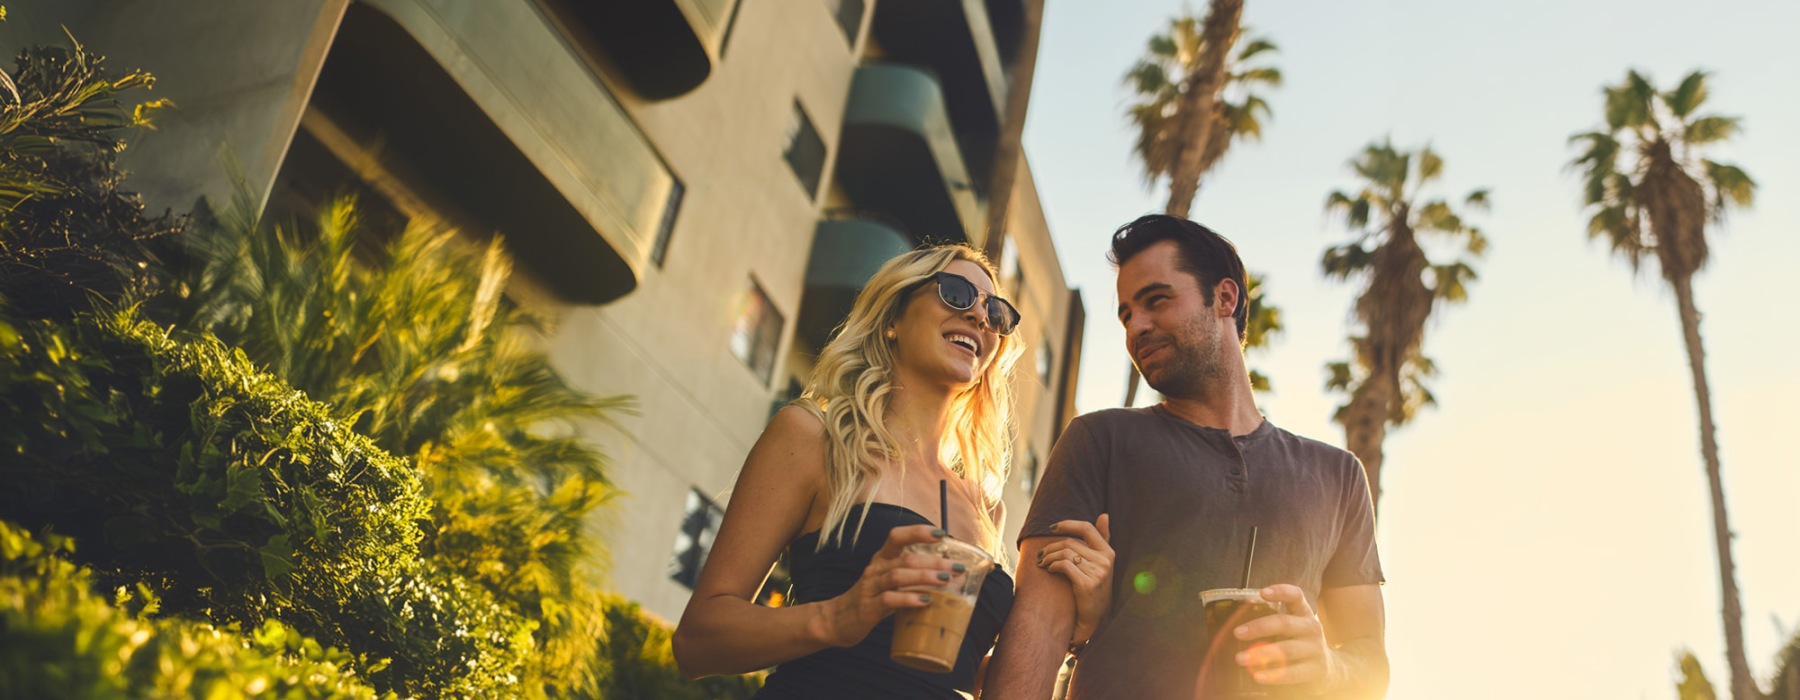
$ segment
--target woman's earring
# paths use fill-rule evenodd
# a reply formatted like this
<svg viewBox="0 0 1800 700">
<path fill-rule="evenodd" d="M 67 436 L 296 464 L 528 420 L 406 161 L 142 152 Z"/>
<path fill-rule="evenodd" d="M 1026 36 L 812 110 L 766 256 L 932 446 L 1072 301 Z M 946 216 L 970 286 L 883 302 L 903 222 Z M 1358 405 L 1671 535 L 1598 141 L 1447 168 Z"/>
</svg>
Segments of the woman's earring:
<svg viewBox="0 0 1800 700">
<path fill-rule="evenodd" d="M 897 338 L 897 334 L 894 328 L 890 328 L 885 331 L 885 337 L 889 340 L 893 340 Z"/>
</svg>

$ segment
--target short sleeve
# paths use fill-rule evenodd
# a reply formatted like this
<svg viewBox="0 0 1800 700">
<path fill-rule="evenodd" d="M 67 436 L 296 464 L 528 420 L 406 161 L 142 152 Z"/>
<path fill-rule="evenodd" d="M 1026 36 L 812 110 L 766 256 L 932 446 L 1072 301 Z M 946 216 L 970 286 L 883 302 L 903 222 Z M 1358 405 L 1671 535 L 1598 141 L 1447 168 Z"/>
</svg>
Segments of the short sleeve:
<svg viewBox="0 0 1800 700">
<path fill-rule="evenodd" d="M 1064 520 L 1094 521 L 1105 511 L 1107 470 L 1105 451 L 1086 420 L 1078 416 L 1069 426 L 1053 447 L 1042 478 L 1020 532 L 1020 542 L 1029 537 L 1053 536 L 1049 526 Z"/>
<path fill-rule="evenodd" d="M 1322 575 L 1322 588 L 1328 588 L 1385 583 L 1385 578 L 1380 564 L 1374 529 L 1374 510 L 1365 472 L 1360 461 L 1352 456 L 1348 469 L 1350 473 L 1344 481 L 1341 498 L 1338 545 Z"/>
</svg>

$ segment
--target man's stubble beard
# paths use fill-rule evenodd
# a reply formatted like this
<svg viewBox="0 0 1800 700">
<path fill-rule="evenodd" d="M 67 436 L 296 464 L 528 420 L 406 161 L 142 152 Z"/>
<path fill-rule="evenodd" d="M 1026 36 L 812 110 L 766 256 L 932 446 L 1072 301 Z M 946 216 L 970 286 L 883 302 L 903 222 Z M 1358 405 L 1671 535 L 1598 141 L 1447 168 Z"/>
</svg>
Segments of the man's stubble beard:
<svg viewBox="0 0 1800 700">
<path fill-rule="evenodd" d="M 1174 356 L 1152 375 L 1144 374 L 1145 383 L 1164 396 L 1186 399 L 1201 400 L 1215 393 L 1228 391 L 1228 380 L 1224 356 L 1223 333 L 1219 331 L 1217 325 L 1206 320 L 1199 320 L 1180 330 L 1171 348 Z"/>
</svg>

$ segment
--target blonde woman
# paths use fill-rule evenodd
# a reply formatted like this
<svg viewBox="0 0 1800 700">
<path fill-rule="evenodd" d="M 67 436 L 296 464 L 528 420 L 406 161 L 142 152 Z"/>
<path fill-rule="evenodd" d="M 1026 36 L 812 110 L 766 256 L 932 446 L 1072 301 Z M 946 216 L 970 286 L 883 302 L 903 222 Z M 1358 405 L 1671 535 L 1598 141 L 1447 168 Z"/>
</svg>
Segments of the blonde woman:
<svg viewBox="0 0 1800 700">
<path fill-rule="evenodd" d="M 904 546 L 951 536 L 975 544 L 1003 561 L 1001 488 L 1008 474 L 1010 405 L 1007 372 L 1022 350 L 1012 335 L 1019 313 L 996 292 L 994 270 L 982 254 L 964 246 L 944 246 L 910 252 L 887 262 L 865 286 L 840 332 L 820 354 L 811 382 L 800 400 L 778 412 L 750 452 L 731 497 L 726 516 L 673 639 L 676 661 L 687 677 L 748 672 L 778 666 L 757 698 L 957 698 L 976 689 L 982 664 L 1012 603 L 1012 577 L 998 568 L 985 579 L 954 671 L 934 675 L 901 666 L 887 659 L 894 611 L 925 606 L 928 595 L 899 589 L 958 576 L 960 563 L 904 553 Z M 1065 576 L 1074 588 L 1079 618 L 1074 640 L 1085 640 L 1109 602 L 1112 552 L 1093 524 L 1072 522 L 1063 525 L 1087 536 L 1033 564 Z M 752 601 L 782 550 L 788 551 L 794 587 L 790 606 L 760 607 Z M 939 527 L 940 480 L 947 482 L 949 534 Z"/>
</svg>

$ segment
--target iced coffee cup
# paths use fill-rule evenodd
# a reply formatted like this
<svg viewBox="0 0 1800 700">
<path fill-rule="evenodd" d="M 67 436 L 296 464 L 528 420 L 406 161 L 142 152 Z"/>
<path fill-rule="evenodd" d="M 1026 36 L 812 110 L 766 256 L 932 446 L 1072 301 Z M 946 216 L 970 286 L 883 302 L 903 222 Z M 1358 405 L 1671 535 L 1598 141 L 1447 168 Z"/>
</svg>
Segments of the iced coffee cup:
<svg viewBox="0 0 1800 700">
<path fill-rule="evenodd" d="M 926 607 L 906 609 L 896 613 L 890 656 L 896 663 L 928 672 L 950 673 L 956 665 L 963 639 L 985 576 L 995 565 L 994 559 L 978 547 L 958 540 L 946 539 L 938 542 L 914 544 L 905 548 L 908 554 L 941 557 L 964 565 L 966 571 L 941 584 L 909 586 L 901 590 L 927 594 L 931 597 Z"/>
<path fill-rule="evenodd" d="M 1248 670 L 1236 662 L 1235 656 L 1246 649 L 1265 642 L 1246 642 L 1235 638 L 1234 629 L 1252 620 L 1282 612 L 1282 604 L 1263 600 L 1258 589 L 1208 589 L 1200 594 L 1209 642 L 1200 675 L 1201 697 L 1210 700 L 1230 700 L 1242 698 L 1266 698 L 1270 696 L 1267 687 L 1256 683 Z"/>
</svg>

